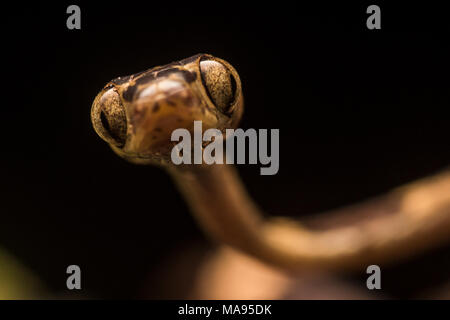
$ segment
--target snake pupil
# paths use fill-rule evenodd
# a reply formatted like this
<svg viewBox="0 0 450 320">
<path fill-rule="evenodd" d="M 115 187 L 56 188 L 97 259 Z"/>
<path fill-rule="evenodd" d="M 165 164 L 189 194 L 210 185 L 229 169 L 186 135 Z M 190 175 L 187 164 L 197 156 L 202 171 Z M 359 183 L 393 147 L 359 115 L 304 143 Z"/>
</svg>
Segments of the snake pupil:
<svg viewBox="0 0 450 320">
<path fill-rule="evenodd" d="M 126 136 L 126 118 L 125 113 L 123 109 L 119 109 L 117 105 L 113 104 L 106 110 L 102 110 L 100 114 L 100 120 L 105 130 L 111 137 L 115 141 L 118 146 L 122 146 L 125 144 Z"/>
<path fill-rule="evenodd" d="M 236 91 L 237 86 L 235 78 L 230 74 L 231 87 L 232 95 L 233 95 L 232 100 L 230 103 L 231 104 L 233 102 L 235 93 Z"/>
<path fill-rule="evenodd" d="M 111 134 L 112 133 L 107 119 L 105 113 L 102 111 L 101 110 L 100 116 L 101 122 L 106 131 Z"/>
<path fill-rule="evenodd" d="M 118 94 L 113 88 L 103 93 L 95 104 L 92 110 L 91 117 L 95 128 L 98 134 L 106 141 L 118 147 L 122 147 L 126 143 L 127 127 L 127 120 L 125 110 Z"/>
</svg>

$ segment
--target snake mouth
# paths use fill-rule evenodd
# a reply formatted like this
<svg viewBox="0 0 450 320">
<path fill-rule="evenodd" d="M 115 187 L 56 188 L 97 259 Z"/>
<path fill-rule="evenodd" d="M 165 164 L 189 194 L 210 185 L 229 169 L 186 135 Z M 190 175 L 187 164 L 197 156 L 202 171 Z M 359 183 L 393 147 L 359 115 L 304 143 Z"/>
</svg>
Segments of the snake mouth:
<svg viewBox="0 0 450 320">
<path fill-rule="evenodd" d="M 115 88 L 106 88 L 95 98 L 91 112 L 91 120 L 95 130 L 100 137 L 108 143 L 120 148 L 125 145 L 127 134 L 127 121 L 126 112 L 119 95 Z"/>
</svg>

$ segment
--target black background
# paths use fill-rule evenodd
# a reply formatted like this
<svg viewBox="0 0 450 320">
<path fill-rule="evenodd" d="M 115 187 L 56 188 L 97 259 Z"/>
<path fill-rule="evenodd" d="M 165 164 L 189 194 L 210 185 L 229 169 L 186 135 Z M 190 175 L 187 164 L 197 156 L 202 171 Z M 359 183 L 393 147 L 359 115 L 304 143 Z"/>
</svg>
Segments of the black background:
<svg viewBox="0 0 450 320">
<path fill-rule="evenodd" d="M 91 104 L 96 94 L 108 80 L 203 52 L 213 54 L 230 62 L 239 72 L 243 85 L 246 107 L 242 128 L 280 128 L 280 172 L 274 176 L 259 176 L 259 166 L 240 166 L 239 170 L 249 191 L 265 210 L 274 215 L 302 216 L 362 200 L 442 169 L 450 163 L 448 112 L 450 97 L 449 83 L 450 27 L 444 8 L 429 4 L 379 4 L 382 11 L 382 30 L 366 30 L 367 4 L 337 4 L 297 5 L 285 3 L 193 2 L 170 3 L 121 1 L 97 3 L 77 2 L 82 12 L 82 30 L 67 30 L 66 25 L 68 3 L 13 5 L 3 14 L 3 49 L 5 66 L 1 133 L 3 142 L 0 164 L 2 169 L 0 244 L 29 266 L 56 292 L 65 290 L 65 269 L 70 263 L 82 266 L 84 288 L 95 297 L 136 297 L 150 279 L 146 280 L 165 258 L 182 253 L 185 243 L 208 243 L 167 175 L 158 168 L 134 166 L 117 157 L 92 129 L 89 116 Z M 384 289 L 395 297 L 408 297 L 449 277 L 449 248 L 444 248 L 388 269 L 384 275 Z M 146 292 L 152 297 L 162 297 L 154 283 L 154 289 Z M 349 275 L 357 281 L 366 275 Z"/>
</svg>

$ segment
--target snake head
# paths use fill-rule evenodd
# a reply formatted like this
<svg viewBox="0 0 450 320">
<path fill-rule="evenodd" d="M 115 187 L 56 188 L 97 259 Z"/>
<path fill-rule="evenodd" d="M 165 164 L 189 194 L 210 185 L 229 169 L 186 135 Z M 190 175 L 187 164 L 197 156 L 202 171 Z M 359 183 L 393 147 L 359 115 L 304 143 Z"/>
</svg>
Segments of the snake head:
<svg viewBox="0 0 450 320">
<path fill-rule="evenodd" d="M 182 128 L 189 130 L 192 135 L 194 128 L 194 121 L 202 121 L 203 129 L 216 128 L 223 132 L 229 128 L 236 128 L 242 115 L 243 109 L 243 99 L 240 79 L 238 74 L 228 62 L 207 54 L 199 54 L 186 59 L 150 69 L 130 76 L 119 77 L 109 82 L 95 98 L 91 111 L 91 119 L 95 130 L 100 137 L 107 142 L 118 155 L 134 163 L 166 163 L 170 157 L 171 150 L 177 142 L 171 141 L 171 134 L 175 129 Z"/>
</svg>

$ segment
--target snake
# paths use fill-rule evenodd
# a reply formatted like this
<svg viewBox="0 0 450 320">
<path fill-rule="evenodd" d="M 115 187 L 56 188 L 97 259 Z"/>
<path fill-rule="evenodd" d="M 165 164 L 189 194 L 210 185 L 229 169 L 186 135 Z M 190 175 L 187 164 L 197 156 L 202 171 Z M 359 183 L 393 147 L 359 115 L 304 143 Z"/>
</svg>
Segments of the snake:
<svg viewBox="0 0 450 320">
<path fill-rule="evenodd" d="M 173 164 L 170 155 L 176 143 L 171 140 L 171 132 L 182 127 L 192 133 L 194 129 L 194 121 L 202 121 L 203 129 L 214 128 L 225 134 L 226 129 L 237 129 L 245 109 L 241 81 L 238 73 L 229 62 L 209 54 L 198 54 L 188 58 L 152 68 L 132 75 L 118 77 L 108 82 L 94 99 L 91 109 L 91 119 L 94 130 L 111 148 L 118 156 L 134 164 L 159 166 L 165 170 L 173 179 L 199 225 L 213 240 L 245 253 L 286 272 L 302 272 L 306 270 L 333 271 L 361 270 L 369 264 L 394 262 L 423 251 L 449 240 L 450 220 L 450 170 L 446 170 L 393 189 L 378 197 L 331 211 L 319 214 L 316 223 L 285 217 L 279 217 L 265 213 L 249 195 L 235 167 L 230 164 Z M 276 112 L 288 112 L 280 107 Z"/>
</svg>

